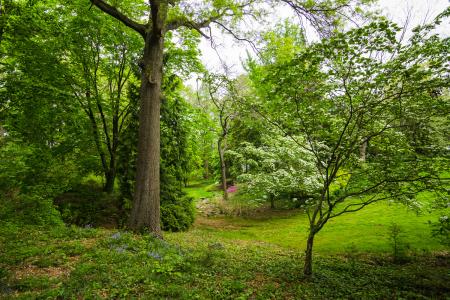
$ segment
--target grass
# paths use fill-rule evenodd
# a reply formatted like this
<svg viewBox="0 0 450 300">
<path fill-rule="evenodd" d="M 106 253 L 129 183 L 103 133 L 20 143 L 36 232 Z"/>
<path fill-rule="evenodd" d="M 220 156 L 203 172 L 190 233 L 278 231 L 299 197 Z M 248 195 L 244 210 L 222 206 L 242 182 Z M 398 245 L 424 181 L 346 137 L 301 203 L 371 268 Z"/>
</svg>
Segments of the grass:
<svg viewBox="0 0 450 300">
<path fill-rule="evenodd" d="M 193 228 L 187 232 L 165 233 L 165 241 L 156 240 L 147 235 L 136 235 L 115 230 L 58 226 L 49 228 L 19 225 L 0 221 L 0 299 L 252 299 L 445 299 L 450 297 L 450 262 L 448 250 L 431 237 L 427 221 L 436 217 L 432 214 L 417 215 L 401 206 L 380 203 L 366 208 L 362 211 L 337 218 L 328 224 L 317 236 L 314 260 L 314 277 L 310 279 L 302 277 L 302 263 L 307 221 L 302 211 L 266 211 L 254 217 L 220 217 L 208 218 L 199 216 Z M 392 261 L 388 230 L 393 221 L 402 229 L 402 243 L 409 244 L 407 259 L 400 264 Z M 199 199 L 214 193 L 212 183 L 200 183 L 187 189 L 191 195 Z"/>
<path fill-rule="evenodd" d="M 353 246 L 359 251 L 370 252 L 386 252 L 390 250 L 389 233 L 389 227 L 394 223 L 399 225 L 411 249 L 419 251 L 444 250 L 436 239 L 432 238 L 430 231 L 429 220 L 435 221 L 438 215 L 427 213 L 423 213 L 419 215 L 403 206 L 395 204 L 378 203 L 357 212 L 332 219 L 316 237 L 315 243 L 316 251 L 323 253 L 341 253 L 346 247 Z M 269 243 L 288 248 L 303 250 L 308 230 L 308 220 L 306 215 L 300 211 L 290 213 L 279 211 L 254 218 L 242 218 L 220 217 L 206 219 L 203 225 L 198 226 L 198 230 L 205 230 L 218 237 L 227 239 L 252 240 Z M 220 226 L 214 226 L 214 223 L 220 223 Z"/>
<path fill-rule="evenodd" d="M 391 250 L 389 229 L 394 223 L 398 225 L 401 231 L 402 241 L 414 252 L 425 252 L 447 250 L 445 246 L 441 245 L 437 239 L 432 237 L 429 221 L 435 222 L 440 213 L 427 211 L 426 207 L 419 213 L 400 204 L 385 202 L 379 202 L 371 205 L 357 212 L 346 214 L 330 220 L 320 233 L 316 235 L 315 244 L 315 252 L 326 254 L 336 254 L 344 252 L 349 248 L 362 252 L 379 253 L 387 253 Z M 249 217 L 228 217 L 224 216 L 205 218 L 201 218 L 193 230 L 203 231 L 222 240 L 238 240 L 253 241 L 272 244 L 291 249 L 304 250 L 308 231 L 308 218 L 302 210 L 266 210 L 256 215 Z M 208 183 L 194 185 L 188 190 L 195 199 L 202 198 L 207 189 L 212 188 Z M 422 194 L 421 201 L 426 204 L 431 201 L 430 195 Z"/>
<path fill-rule="evenodd" d="M 218 185 L 213 181 L 211 180 L 207 180 L 209 181 L 196 181 L 192 182 L 184 189 L 185 191 L 188 195 L 196 200 L 207 198 L 212 198 L 216 196 L 220 193 L 216 186 Z"/>
</svg>

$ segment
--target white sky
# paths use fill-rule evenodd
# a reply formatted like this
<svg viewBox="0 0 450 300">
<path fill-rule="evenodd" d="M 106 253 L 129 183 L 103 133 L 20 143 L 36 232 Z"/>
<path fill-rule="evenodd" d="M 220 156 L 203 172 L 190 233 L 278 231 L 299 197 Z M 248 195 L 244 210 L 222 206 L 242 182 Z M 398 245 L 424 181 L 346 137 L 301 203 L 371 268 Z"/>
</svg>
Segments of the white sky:
<svg viewBox="0 0 450 300">
<path fill-rule="evenodd" d="M 411 15 L 409 26 L 410 29 L 424 22 L 433 20 L 436 16 L 450 5 L 450 0 L 379 0 L 377 7 L 381 9 L 381 12 L 391 20 L 399 24 L 403 24 L 410 9 Z M 202 60 L 209 70 L 216 71 L 221 71 L 221 63 L 218 54 L 219 53 L 222 60 L 230 67 L 232 72 L 236 74 L 243 73 L 242 61 L 247 57 L 247 52 L 254 53 L 249 44 L 242 42 L 236 42 L 231 36 L 221 34 L 216 30 L 217 37 L 214 39 L 219 46 L 215 48 L 219 51 L 213 50 L 211 46 L 210 41 L 203 39 L 200 45 L 202 56 Z M 289 9 L 285 8 L 278 8 L 274 13 L 279 19 L 283 19 L 292 15 Z M 442 24 L 439 33 L 445 36 L 450 36 L 450 27 L 448 23 Z M 194 86 L 196 79 L 190 79 L 187 84 Z M 307 31 L 307 35 L 311 37 L 312 33 Z M 277 20 L 275 17 L 273 21 Z"/>
</svg>

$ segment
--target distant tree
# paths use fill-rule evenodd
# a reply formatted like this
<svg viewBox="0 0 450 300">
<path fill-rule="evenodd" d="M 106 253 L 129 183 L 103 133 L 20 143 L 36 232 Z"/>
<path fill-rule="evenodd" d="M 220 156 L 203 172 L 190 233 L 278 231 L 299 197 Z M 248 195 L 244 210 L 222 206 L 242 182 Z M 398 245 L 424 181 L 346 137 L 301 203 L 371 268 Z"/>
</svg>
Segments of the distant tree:
<svg viewBox="0 0 450 300">
<path fill-rule="evenodd" d="M 223 192 L 224 200 L 228 200 L 227 183 L 227 175 L 228 171 L 225 156 L 228 147 L 227 144 L 230 133 L 233 129 L 234 121 L 238 116 L 240 112 L 238 106 L 238 98 L 237 81 L 230 79 L 224 75 L 214 75 L 208 74 L 204 80 L 209 100 L 213 103 L 217 117 L 218 129 L 217 149 L 219 156 L 220 165 L 221 183 Z"/>
<path fill-rule="evenodd" d="M 307 241 L 304 269 L 304 274 L 309 277 L 312 273 L 312 257 L 314 238 L 329 220 L 344 214 L 357 211 L 372 203 L 388 199 L 393 199 L 414 207 L 420 205 L 414 198 L 423 190 L 433 191 L 442 186 L 441 173 L 446 163 L 415 152 L 413 141 L 403 131 L 405 118 L 444 116 L 448 111 L 448 98 L 437 96 L 434 91 L 449 88 L 448 73 L 449 39 L 432 34 L 432 29 L 448 15 L 448 10 L 432 24 L 417 28 L 408 43 L 403 43 L 398 39 L 400 28 L 390 22 L 381 20 L 362 27 L 338 34 L 306 48 L 298 53 L 296 57 L 288 62 L 255 67 L 253 78 L 260 102 L 256 109 L 268 121 L 292 139 L 298 147 L 308 151 L 315 159 L 315 165 L 321 187 L 317 193 L 311 195 L 305 206 L 309 221 L 309 235 Z M 371 151 L 365 159 L 360 159 L 360 144 L 370 142 Z"/>
</svg>

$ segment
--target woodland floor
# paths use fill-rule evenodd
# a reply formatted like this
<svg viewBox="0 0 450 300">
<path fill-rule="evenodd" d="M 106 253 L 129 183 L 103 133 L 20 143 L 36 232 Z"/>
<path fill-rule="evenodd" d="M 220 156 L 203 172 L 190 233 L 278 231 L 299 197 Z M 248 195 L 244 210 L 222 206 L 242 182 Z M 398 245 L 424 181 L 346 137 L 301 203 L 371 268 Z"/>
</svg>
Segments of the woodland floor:
<svg viewBox="0 0 450 300">
<path fill-rule="evenodd" d="M 359 212 L 335 219 L 317 236 L 314 264 L 315 275 L 309 279 L 302 277 L 302 258 L 306 233 L 306 218 L 300 210 L 264 210 L 252 215 L 229 217 L 222 216 L 206 217 L 199 214 L 192 229 L 186 232 L 165 234 L 165 241 L 159 241 L 145 235 L 136 235 L 112 229 L 68 226 L 49 228 L 19 227 L 10 223 L 0 223 L 0 299 L 128 299 L 132 298 L 157 299 L 448 299 L 450 295 L 450 255 L 448 250 L 431 237 L 428 223 L 435 215 L 427 213 L 418 214 L 391 204 L 378 204 Z M 401 229 L 401 255 L 394 263 L 389 231 L 394 221 Z M 197 193 L 196 198 L 214 197 L 214 193 L 206 190 L 206 186 L 201 184 L 188 191 Z"/>
</svg>

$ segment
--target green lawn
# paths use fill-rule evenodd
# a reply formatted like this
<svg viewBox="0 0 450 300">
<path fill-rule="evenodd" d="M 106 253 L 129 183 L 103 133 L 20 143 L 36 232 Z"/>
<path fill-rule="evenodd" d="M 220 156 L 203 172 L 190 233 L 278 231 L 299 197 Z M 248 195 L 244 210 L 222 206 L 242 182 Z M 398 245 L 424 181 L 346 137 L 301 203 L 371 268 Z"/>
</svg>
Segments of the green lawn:
<svg viewBox="0 0 450 300">
<path fill-rule="evenodd" d="M 390 233 L 393 222 L 400 227 L 400 240 L 403 245 L 413 251 L 420 252 L 447 250 L 439 241 L 431 236 L 431 228 L 428 221 L 435 222 L 440 214 L 435 212 L 430 213 L 426 208 L 430 201 L 429 195 L 423 194 L 421 200 L 425 206 L 422 212 L 418 213 L 401 204 L 385 202 L 375 203 L 357 212 L 342 215 L 330 220 L 316 237 L 315 244 L 315 250 L 319 253 L 328 254 L 343 253 L 349 250 L 355 251 L 378 253 L 391 251 Z M 304 249 L 308 231 L 308 220 L 306 214 L 299 210 L 294 211 L 282 210 L 273 211 L 266 211 L 252 218 L 248 217 L 220 217 L 202 218 L 193 229 L 194 234 L 207 234 L 219 239 L 254 241 L 267 243 L 291 249 Z M 208 191 L 213 186 L 208 183 L 199 183 L 187 189 L 188 193 L 195 199 L 207 197 Z"/>
<path fill-rule="evenodd" d="M 344 252 L 351 248 L 355 248 L 360 251 L 371 252 L 383 252 L 390 251 L 390 227 L 394 222 L 401 227 L 401 240 L 412 249 L 419 251 L 441 250 L 445 248 L 435 239 L 431 235 L 429 220 L 435 221 L 438 215 L 427 213 L 417 214 L 401 205 L 395 204 L 378 203 L 357 212 L 341 216 L 331 220 L 317 236 L 315 243 L 316 250 L 321 253 L 337 253 Z M 205 232 L 218 238 L 237 240 L 259 241 L 293 249 L 303 249 L 307 237 L 308 223 L 307 216 L 301 211 L 280 216 L 275 213 L 272 216 L 269 212 L 264 218 L 244 218 L 218 217 L 207 219 L 195 227 L 194 231 Z"/>
<path fill-rule="evenodd" d="M 211 198 L 215 196 L 219 193 L 216 188 L 216 184 L 217 185 L 214 181 L 210 180 L 211 181 L 196 181 L 189 183 L 188 187 L 184 188 L 185 191 L 188 195 L 196 200 L 204 198 Z"/>
</svg>

